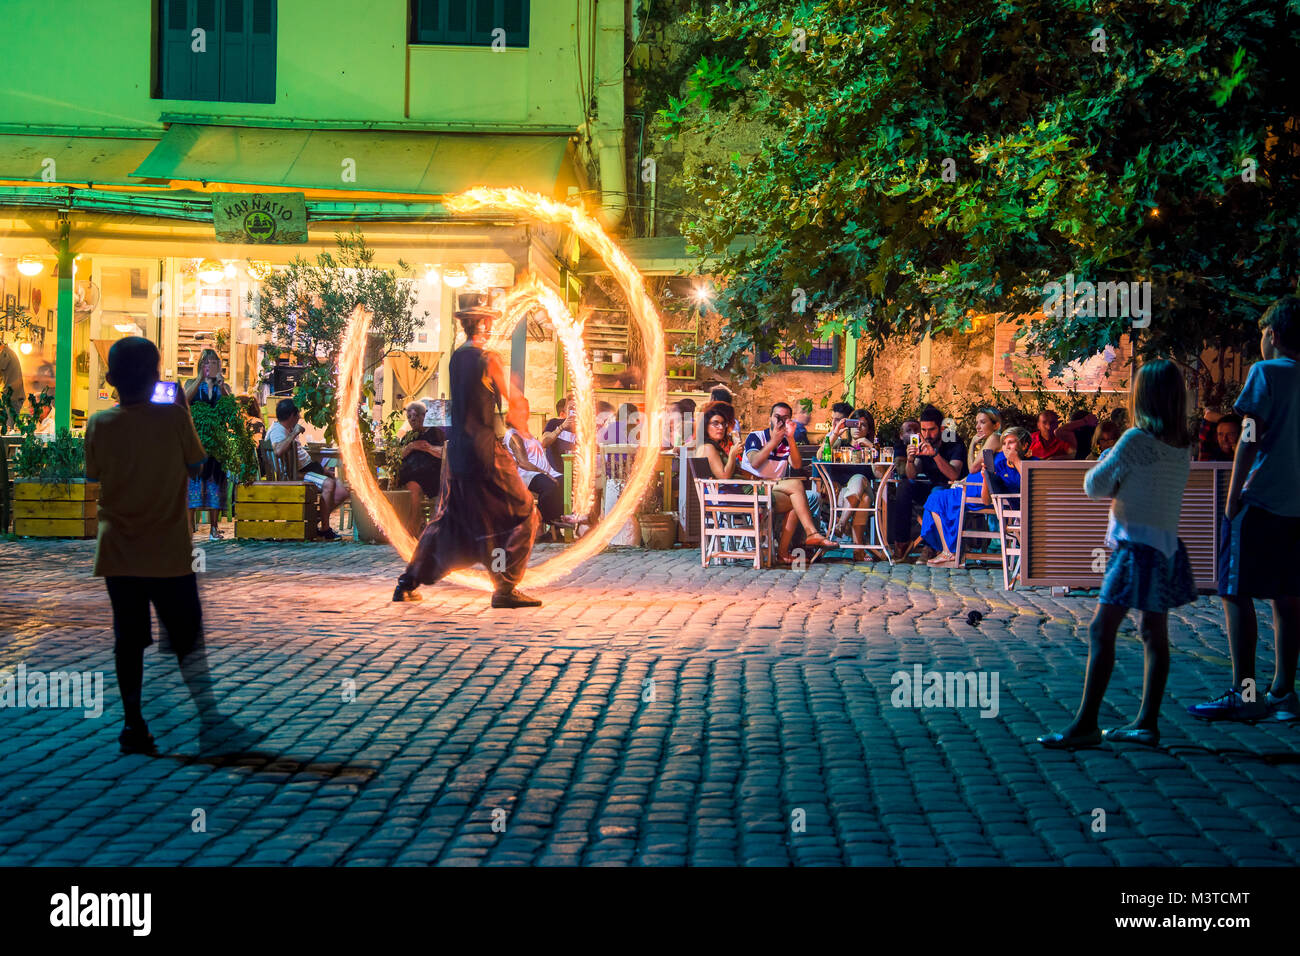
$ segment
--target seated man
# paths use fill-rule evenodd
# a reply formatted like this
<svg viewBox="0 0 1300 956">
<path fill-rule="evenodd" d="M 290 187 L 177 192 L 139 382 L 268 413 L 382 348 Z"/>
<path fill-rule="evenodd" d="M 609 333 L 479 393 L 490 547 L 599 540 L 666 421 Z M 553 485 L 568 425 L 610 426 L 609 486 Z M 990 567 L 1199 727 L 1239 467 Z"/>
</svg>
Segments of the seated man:
<svg viewBox="0 0 1300 956">
<path fill-rule="evenodd" d="M 1242 431 L 1243 417 L 1234 413 L 1223 416 L 1217 423 L 1215 432 L 1218 449 L 1222 461 L 1233 461 Z"/>
<path fill-rule="evenodd" d="M 819 532 L 812 507 L 813 503 L 819 501 L 819 492 L 806 488 L 801 479 L 790 474 L 803 466 L 797 443 L 792 441 L 795 432 L 791 406 L 779 401 L 771 407 L 769 428 L 751 433 L 745 441 L 741 467 L 747 473 L 778 482 L 772 491 L 775 511 L 786 516 L 779 533 L 778 553 L 781 564 L 790 565 L 794 562 L 789 550 L 796 526 L 802 525 L 806 535 L 806 545 L 810 548 L 826 548 L 833 543 Z"/>
<path fill-rule="evenodd" d="M 919 516 L 930 493 L 936 488 L 945 488 L 962 478 L 966 471 L 967 448 L 958 440 L 942 441 L 944 413 L 930 404 L 920 414 L 919 435 L 909 435 L 903 450 L 905 458 L 899 473 L 895 504 L 889 515 L 890 537 L 894 547 L 896 560 L 904 560 L 918 542 Z M 923 559 L 928 560 L 938 553 L 927 545 L 922 552 Z"/>
<path fill-rule="evenodd" d="M 349 498 L 350 494 L 346 485 L 334 477 L 331 471 L 311 461 L 309 453 L 297 440 L 304 430 L 300 422 L 300 411 L 291 398 L 284 398 L 276 406 L 277 422 L 268 429 L 265 439 L 272 444 L 276 456 L 282 454 L 292 447 L 296 450 L 300 480 L 316 485 L 321 491 L 319 535 L 327 540 L 339 540 L 340 536 L 329 526 L 329 514 Z"/>
<path fill-rule="evenodd" d="M 424 427 L 428 410 L 424 403 L 416 401 L 406 405 L 406 413 L 409 430 L 402 438 L 402 461 L 393 487 L 409 491 L 408 530 L 417 535 L 425 525 L 422 519 L 424 497 L 436 498 L 439 493 L 441 478 L 441 466 L 446 438 L 444 430 L 437 426 Z"/>
<path fill-rule="evenodd" d="M 556 417 L 550 419 L 545 423 L 540 440 L 552 469 L 563 473 L 563 455 L 573 452 L 576 445 L 576 405 L 574 397 L 570 396 L 556 403 Z"/>
<path fill-rule="evenodd" d="M 1230 462 L 1234 460 L 1237 445 L 1240 439 L 1242 424 L 1242 417 L 1235 414 L 1222 414 L 1206 410 L 1202 418 L 1198 460 L 1217 462 Z"/>
<path fill-rule="evenodd" d="M 1075 460 L 1077 448 L 1077 441 L 1072 428 L 1063 427 L 1059 416 L 1054 410 L 1044 410 L 1038 418 L 1036 430 L 1031 440 L 1030 453 L 1033 458 L 1040 460 Z"/>
</svg>

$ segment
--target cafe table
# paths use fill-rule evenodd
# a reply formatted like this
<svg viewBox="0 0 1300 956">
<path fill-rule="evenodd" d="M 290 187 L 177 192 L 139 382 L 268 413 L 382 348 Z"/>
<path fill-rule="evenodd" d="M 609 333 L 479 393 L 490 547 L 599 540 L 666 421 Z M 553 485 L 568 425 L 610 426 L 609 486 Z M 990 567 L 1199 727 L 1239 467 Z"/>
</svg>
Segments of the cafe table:
<svg viewBox="0 0 1300 956">
<path fill-rule="evenodd" d="M 894 480 L 894 462 L 855 462 L 811 461 L 814 474 L 826 487 L 829 504 L 828 535 L 835 540 L 835 549 L 858 550 L 882 554 L 892 566 L 893 557 L 881 534 L 882 526 L 886 518 L 886 503 L 889 484 Z M 860 545 L 834 537 L 841 521 L 858 513 L 864 513 L 869 516 L 864 543 Z M 870 503 L 860 501 L 857 507 L 841 505 L 839 493 L 854 475 L 860 475 L 867 479 Z"/>
</svg>

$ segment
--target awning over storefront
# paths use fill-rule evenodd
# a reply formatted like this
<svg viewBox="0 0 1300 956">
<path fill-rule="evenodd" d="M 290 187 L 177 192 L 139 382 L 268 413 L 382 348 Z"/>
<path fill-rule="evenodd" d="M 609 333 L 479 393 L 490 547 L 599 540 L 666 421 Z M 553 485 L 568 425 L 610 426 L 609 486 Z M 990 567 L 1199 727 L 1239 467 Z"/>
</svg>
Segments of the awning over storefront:
<svg viewBox="0 0 1300 956">
<path fill-rule="evenodd" d="M 292 129 L 173 124 L 134 171 L 134 176 L 153 181 L 190 181 L 373 192 L 448 194 L 479 185 L 502 187 L 512 186 L 562 197 L 568 184 L 576 184 L 567 136 Z"/>
<path fill-rule="evenodd" d="M 120 138 L 54 135 L 0 134 L 0 181 L 80 184 L 84 183 L 143 185 L 133 175 L 134 171 L 160 143 L 156 136 L 149 138 Z"/>
</svg>

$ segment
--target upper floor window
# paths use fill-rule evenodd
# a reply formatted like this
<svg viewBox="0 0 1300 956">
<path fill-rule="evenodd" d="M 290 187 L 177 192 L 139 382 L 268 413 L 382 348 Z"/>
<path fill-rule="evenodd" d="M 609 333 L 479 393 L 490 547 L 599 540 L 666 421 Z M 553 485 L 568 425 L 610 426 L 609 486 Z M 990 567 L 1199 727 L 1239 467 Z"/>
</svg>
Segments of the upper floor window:
<svg viewBox="0 0 1300 956">
<path fill-rule="evenodd" d="M 410 42 L 414 44 L 435 44 L 493 46 L 511 48 L 528 46 L 529 0 L 411 0 Z"/>
<path fill-rule="evenodd" d="M 167 99 L 275 103 L 277 0 L 158 0 L 158 98 Z"/>
<path fill-rule="evenodd" d="M 831 337 L 814 342 L 807 354 L 798 354 L 788 348 L 774 354 L 759 350 L 757 356 L 759 362 L 765 363 L 770 362 L 782 369 L 820 370 L 830 371 L 838 368 L 839 350 L 839 337 Z"/>
</svg>

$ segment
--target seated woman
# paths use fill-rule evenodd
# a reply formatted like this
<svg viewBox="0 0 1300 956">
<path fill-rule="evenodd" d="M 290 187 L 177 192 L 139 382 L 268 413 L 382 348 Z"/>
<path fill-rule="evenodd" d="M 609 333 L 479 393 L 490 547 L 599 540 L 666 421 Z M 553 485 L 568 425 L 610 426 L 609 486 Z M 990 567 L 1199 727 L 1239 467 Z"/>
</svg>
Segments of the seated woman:
<svg viewBox="0 0 1300 956">
<path fill-rule="evenodd" d="M 1021 463 L 1026 460 L 1033 460 L 1033 456 L 1027 453 L 1032 441 L 1032 437 L 1028 430 L 1020 427 L 1009 427 L 1002 434 L 1002 451 L 994 458 L 994 472 L 1008 493 L 1018 493 L 1021 486 Z M 992 505 L 992 493 L 987 481 L 981 490 L 981 500 L 986 505 Z M 1019 510 L 1019 497 L 1009 500 L 1012 510 Z"/>
<path fill-rule="evenodd" d="M 729 403 L 714 401 L 705 406 L 701 419 L 703 431 L 700 448 L 714 478 L 724 480 L 739 477 L 743 480 L 746 474 L 739 466 L 745 447 L 733 435 L 734 409 Z M 819 532 L 813 519 L 803 484 L 798 478 L 782 480 L 773 488 L 773 503 L 776 514 L 786 514 L 779 541 L 778 559 L 781 564 L 790 565 L 794 563 L 788 549 L 797 522 L 802 524 L 806 533 L 806 545 L 810 548 L 826 547 L 833 544 Z"/>
<path fill-rule="evenodd" d="M 1119 426 L 1113 421 L 1107 420 L 1101 422 L 1095 432 L 1092 452 L 1089 456 L 1089 460 L 1098 461 L 1102 460 L 1110 449 L 1116 444 L 1121 434 Z"/>
<path fill-rule="evenodd" d="M 423 427 L 428 411 L 424 403 L 416 401 L 407 405 L 405 409 L 409 430 L 402 440 L 402 460 L 393 488 L 410 491 L 407 527 L 412 533 L 418 535 L 423 528 L 423 498 L 437 498 L 440 489 L 442 460 L 446 438 L 444 430 L 438 426 Z"/>
<path fill-rule="evenodd" d="M 707 404 L 701 416 L 702 433 L 700 443 L 701 456 L 708 461 L 711 475 L 717 479 L 730 479 L 736 476 L 744 445 L 735 439 L 733 433 L 734 409 L 731 404 L 721 401 L 714 401 Z"/>
<path fill-rule="evenodd" d="M 1012 427 L 1000 435 L 996 430 L 999 420 L 995 412 L 985 408 L 977 417 L 977 433 L 968 450 L 972 457 L 978 451 L 979 467 L 962 482 L 946 489 L 935 489 L 926 500 L 922 517 L 922 539 L 936 554 L 925 563 L 932 567 L 955 567 L 960 508 L 965 507 L 968 512 L 986 514 L 990 512 L 990 503 L 983 471 L 983 452 L 997 447 L 995 443 L 1000 443 L 1004 449 L 1008 447 L 1007 435 L 1011 436 L 1011 445 L 1017 449 L 1028 446 L 1031 439 L 1027 430 Z M 1015 483 L 1018 488 L 1018 472 Z M 997 477 L 1004 478 L 1000 471 Z"/>
<path fill-rule="evenodd" d="M 541 442 L 530 434 L 528 426 L 529 404 L 522 394 L 517 392 L 510 398 L 507 416 L 507 429 L 502 441 L 515 458 L 519 477 L 537 499 L 537 506 L 543 520 L 549 524 L 559 521 L 563 514 L 563 476 L 551 466 Z"/>
<path fill-rule="evenodd" d="M 832 448 L 845 447 L 862 449 L 870 453 L 875 447 L 877 439 L 875 428 L 874 416 L 866 409 L 852 410 L 848 403 L 837 403 L 833 408 L 833 419 L 830 434 Z M 870 491 L 869 483 L 864 475 L 852 475 L 838 492 L 838 508 L 843 509 L 857 509 Z M 869 516 L 866 511 L 846 511 L 846 517 L 851 516 L 850 531 L 853 544 L 862 545 L 866 526 Z M 887 467 L 875 468 L 877 477 L 883 477 Z M 842 521 L 836 530 L 836 534 L 842 533 Z M 879 556 L 872 552 L 872 560 L 879 560 Z"/>
</svg>

